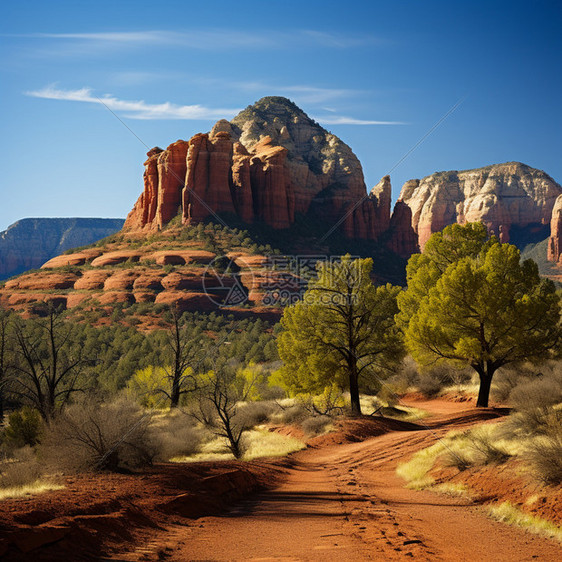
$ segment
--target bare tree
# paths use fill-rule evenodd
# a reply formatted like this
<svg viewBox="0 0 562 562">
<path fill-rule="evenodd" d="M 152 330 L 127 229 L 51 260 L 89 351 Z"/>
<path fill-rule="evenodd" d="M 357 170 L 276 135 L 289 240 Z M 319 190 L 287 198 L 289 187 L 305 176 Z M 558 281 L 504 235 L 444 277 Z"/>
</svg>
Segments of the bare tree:
<svg viewBox="0 0 562 562">
<path fill-rule="evenodd" d="M 229 448 L 235 458 L 239 458 L 243 455 L 242 442 L 243 434 L 249 427 L 247 421 L 239 411 L 238 403 L 247 399 L 254 384 L 255 380 L 243 380 L 237 379 L 236 374 L 226 367 L 217 372 L 211 371 L 204 376 L 204 381 L 199 387 L 197 396 L 198 400 L 195 409 L 190 413 L 195 419 L 209 428 L 218 436 L 227 439 Z"/>
<path fill-rule="evenodd" d="M 61 310 L 49 305 L 46 318 L 24 322 L 20 319 L 13 322 L 13 344 L 14 360 L 12 364 L 14 376 L 10 382 L 10 392 L 20 399 L 38 409 L 44 419 L 48 421 L 63 408 L 73 393 L 84 389 L 78 387 L 78 380 L 88 362 L 82 355 L 81 345 L 73 345 L 71 338 L 72 328 L 70 324 L 64 322 Z"/>
<path fill-rule="evenodd" d="M 3 419 L 4 413 L 5 389 L 8 382 L 9 364 L 8 356 L 9 348 L 8 346 L 9 332 L 11 322 L 10 313 L 0 309 L 0 423 Z"/>
<path fill-rule="evenodd" d="M 167 336 L 167 346 L 171 356 L 170 366 L 167 375 L 170 390 L 169 394 L 164 388 L 162 391 L 170 400 L 170 405 L 173 409 L 178 406 L 180 399 L 182 395 L 194 391 L 197 387 L 194 369 L 196 358 L 202 351 L 202 341 L 197 338 L 193 339 L 188 337 L 185 327 L 182 323 L 180 313 L 175 308 L 172 312 L 173 322 L 172 327 Z"/>
</svg>

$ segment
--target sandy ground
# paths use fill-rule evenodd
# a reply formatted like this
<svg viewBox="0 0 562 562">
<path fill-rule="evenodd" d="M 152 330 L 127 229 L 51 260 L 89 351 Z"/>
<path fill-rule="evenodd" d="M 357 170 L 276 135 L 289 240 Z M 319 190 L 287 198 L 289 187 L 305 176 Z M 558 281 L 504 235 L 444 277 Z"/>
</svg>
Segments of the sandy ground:
<svg viewBox="0 0 562 562">
<path fill-rule="evenodd" d="M 338 431 L 309 440 L 309 447 L 287 459 L 268 459 L 263 461 L 180 464 L 163 464 L 137 475 L 97 474 L 67 478 L 66 489 L 17 500 L 7 500 L 0 503 L 0 559 L 18 561 L 83 561 L 87 560 L 138 561 L 244 560 L 249 561 L 340 561 L 385 560 L 512 561 L 562 559 L 561 544 L 488 519 L 479 502 L 407 489 L 395 472 L 396 466 L 452 430 L 498 420 L 506 411 L 477 409 L 465 403 L 436 400 L 415 402 L 414 406 L 431 411 L 432 416 L 416 424 L 381 418 L 340 421 Z M 485 473 L 473 476 L 485 493 L 506 484 L 490 471 L 490 484 Z M 507 498 L 514 494 L 514 481 L 510 481 Z M 495 495 L 502 502 L 507 496 Z"/>
<path fill-rule="evenodd" d="M 242 503 L 221 516 L 205 517 L 187 525 L 175 525 L 134 551 L 113 559 L 126 560 L 211 560 L 290 561 L 397 560 L 412 558 L 417 560 L 492 561 L 561 560 L 562 550 L 558 543 L 488 519 L 480 507 L 467 500 L 432 493 L 409 490 L 395 474 L 396 465 L 420 449 L 430 445 L 452 428 L 467 427 L 494 417 L 489 411 L 470 409 L 464 404 L 432 401 L 416 405 L 436 413 L 418 429 L 386 433 L 359 443 L 323 446 L 322 439 L 317 440 L 315 446 L 294 455 L 294 464 L 278 486 Z"/>
</svg>

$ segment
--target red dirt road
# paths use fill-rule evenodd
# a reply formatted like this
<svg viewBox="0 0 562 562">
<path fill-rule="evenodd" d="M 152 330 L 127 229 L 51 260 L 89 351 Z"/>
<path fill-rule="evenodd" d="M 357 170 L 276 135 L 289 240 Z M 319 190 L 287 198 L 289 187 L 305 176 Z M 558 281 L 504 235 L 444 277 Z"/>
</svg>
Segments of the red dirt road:
<svg viewBox="0 0 562 562">
<path fill-rule="evenodd" d="M 494 561 L 556 560 L 562 557 L 559 543 L 529 534 L 519 529 L 495 522 L 486 517 L 481 508 L 468 500 L 406 489 L 395 473 L 396 465 L 454 428 L 467 426 L 490 419 L 490 413 L 484 410 L 467 409 L 467 405 L 433 402 L 422 405 L 438 413 L 419 429 L 411 428 L 407 431 L 394 431 L 357 443 L 311 448 L 294 455 L 294 465 L 277 487 L 256 496 L 219 517 L 204 517 L 188 523 L 173 525 L 134 551 L 113 560 L 208 560 L 297 561 L 397 560 L 412 558 L 417 560 Z"/>
</svg>

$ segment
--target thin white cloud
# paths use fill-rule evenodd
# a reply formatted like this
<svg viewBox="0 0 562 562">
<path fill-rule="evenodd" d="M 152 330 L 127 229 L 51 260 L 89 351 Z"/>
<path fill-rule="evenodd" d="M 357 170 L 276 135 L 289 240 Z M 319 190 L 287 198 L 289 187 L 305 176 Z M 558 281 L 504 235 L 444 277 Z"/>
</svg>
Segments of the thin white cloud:
<svg viewBox="0 0 562 562">
<path fill-rule="evenodd" d="M 51 85 L 39 90 L 24 92 L 29 96 L 44 99 L 101 104 L 113 111 L 121 112 L 127 117 L 134 119 L 149 120 L 163 120 L 167 119 L 190 120 L 197 120 L 218 119 L 233 116 L 241 110 L 237 108 L 210 108 L 198 104 L 190 105 L 178 105 L 167 102 L 158 104 L 151 104 L 144 101 L 122 100 L 111 95 L 106 94 L 100 97 L 96 96 L 91 88 L 86 87 L 75 90 L 69 90 L 59 89 Z M 344 116 L 331 115 L 313 118 L 318 122 L 327 125 L 400 125 L 405 123 L 393 121 L 365 120 Z"/>
<path fill-rule="evenodd" d="M 179 46 L 202 50 L 222 51 L 237 48 L 299 48 L 305 45 L 327 48 L 343 49 L 380 44 L 384 41 L 372 35 L 348 35 L 311 30 L 300 29 L 284 31 L 235 31 L 225 28 L 204 30 L 198 29 L 182 31 L 156 30 L 78 33 L 32 33 L 19 36 L 41 39 L 78 42 L 101 46 L 108 44 L 115 46 L 119 44 L 129 46 Z"/>
<path fill-rule="evenodd" d="M 368 120 L 359 119 L 345 116 L 335 116 L 331 115 L 324 117 L 313 117 L 316 121 L 322 124 L 329 125 L 403 125 L 408 124 L 404 122 L 392 121 Z"/>
<path fill-rule="evenodd" d="M 190 105 L 178 105 L 167 102 L 159 104 L 150 104 L 141 100 L 137 101 L 122 100 L 110 95 L 96 96 L 91 88 L 83 88 L 76 90 L 66 90 L 58 89 L 53 86 L 48 86 L 40 90 L 25 92 L 25 95 L 45 99 L 102 104 L 113 111 L 123 112 L 128 118 L 149 120 L 160 119 L 175 119 L 196 120 L 222 118 L 235 115 L 240 109 L 209 108 L 198 104 Z"/>
</svg>

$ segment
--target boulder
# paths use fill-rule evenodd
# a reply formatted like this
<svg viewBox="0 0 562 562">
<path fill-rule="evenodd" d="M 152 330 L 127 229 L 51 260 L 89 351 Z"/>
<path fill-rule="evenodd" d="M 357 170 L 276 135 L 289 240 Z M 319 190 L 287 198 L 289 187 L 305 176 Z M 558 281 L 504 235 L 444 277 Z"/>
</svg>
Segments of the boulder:
<svg viewBox="0 0 562 562">
<path fill-rule="evenodd" d="M 134 250 L 120 250 L 116 251 L 108 252 L 94 259 L 90 264 L 94 267 L 100 267 L 117 265 L 126 261 L 137 262 L 143 254 L 141 252 Z"/>
<path fill-rule="evenodd" d="M 57 268 L 67 266 L 76 266 L 83 265 L 87 262 L 92 260 L 101 255 L 102 251 L 98 249 L 89 249 L 77 253 L 65 254 L 52 258 L 41 266 L 41 269 Z"/>
</svg>

